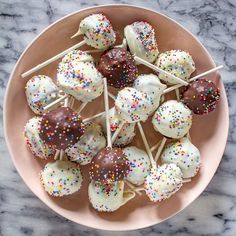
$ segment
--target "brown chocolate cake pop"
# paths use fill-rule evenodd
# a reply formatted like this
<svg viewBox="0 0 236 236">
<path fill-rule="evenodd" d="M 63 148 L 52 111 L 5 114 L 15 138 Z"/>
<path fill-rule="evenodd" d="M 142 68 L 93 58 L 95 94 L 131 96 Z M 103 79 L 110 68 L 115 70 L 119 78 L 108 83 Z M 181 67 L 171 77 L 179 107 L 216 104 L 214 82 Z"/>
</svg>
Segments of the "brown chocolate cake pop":
<svg viewBox="0 0 236 236">
<path fill-rule="evenodd" d="M 130 85 L 133 83 L 137 76 L 138 71 L 133 58 L 131 54 L 126 49 L 122 48 L 113 48 L 107 51 L 102 55 L 98 65 L 98 69 L 103 76 L 107 78 L 107 83 L 111 86 L 117 88 L 122 88 Z"/>
<path fill-rule="evenodd" d="M 40 133 L 41 138 L 47 145 L 52 146 L 59 150 L 63 149 L 64 150 L 68 147 L 72 146 L 78 141 L 80 137 L 84 132 L 84 126 L 81 120 L 79 115 L 71 109 L 67 107 L 60 107 L 56 109 L 48 112 L 43 115 L 41 124 Z"/>
<path fill-rule="evenodd" d="M 181 98 L 184 104 L 185 103 L 193 112 L 194 113 L 200 115 L 207 114 L 215 109 L 218 102 L 220 98 L 220 91 L 212 81 L 205 79 L 199 79 L 199 80 L 192 82 L 186 89 L 182 94 Z"/>
<path fill-rule="evenodd" d="M 119 148 L 113 147 L 115 148 L 106 147 L 97 154 L 93 159 L 91 163 L 90 174 L 90 178 L 103 184 L 108 184 L 112 182 L 124 180 L 124 179 L 128 174 L 130 169 L 128 160 L 121 148 Z"/>
</svg>

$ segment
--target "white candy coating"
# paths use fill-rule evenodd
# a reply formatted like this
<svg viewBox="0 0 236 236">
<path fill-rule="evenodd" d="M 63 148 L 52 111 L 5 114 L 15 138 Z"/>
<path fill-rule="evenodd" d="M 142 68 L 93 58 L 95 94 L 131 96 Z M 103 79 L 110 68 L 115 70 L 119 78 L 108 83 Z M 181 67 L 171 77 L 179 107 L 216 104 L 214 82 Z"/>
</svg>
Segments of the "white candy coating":
<svg viewBox="0 0 236 236">
<path fill-rule="evenodd" d="M 83 38 L 86 40 L 86 44 L 98 49 L 106 49 L 113 45 L 115 43 L 116 39 L 116 35 L 109 20 L 102 14 L 93 14 L 83 19 L 80 23 L 79 30 L 80 34 L 82 34 L 86 37 Z"/>
<path fill-rule="evenodd" d="M 125 123 L 120 131 L 120 132 L 117 137 L 113 143 L 113 146 L 124 146 L 132 142 L 132 141 L 136 134 L 135 129 L 135 123 Z M 119 114 L 118 115 L 114 107 L 109 110 L 109 114 L 110 124 L 112 135 L 113 135 L 116 130 L 119 126 L 122 120 Z M 105 113 L 102 117 L 101 115 L 101 122 L 103 129 L 103 131 L 106 135 L 106 120 Z"/>
<path fill-rule="evenodd" d="M 85 130 L 83 135 L 81 136 L 79 141 L 71 147 L 66 149 L 65 152 L 69 159 L 82 165 L 85 165 L 91 162 L 92 158 L 103 148 L 106 146 L 106 140 L 102 132 L 101 126 L 97 124 L 93 123 L 87 123 L 85 126 Z"/>
<path fill-rule="evenodd" d="M 185 106 L 182 102 L 179 102 L 175 100 L 169 100 L 164 103 L 158 108 L 153 117 L 152 120 L 153 125 L 155 130 L 159 132 L 163 135 L 170 138 L 174 138 L 176 139 L 181 138 L 188 133 L 189 130 L 192 124 L 192 114 L 190 109 Z"/>
<path fill-rule="evenodd" d="M 158 48 L 155 35 L 155 32 L 152 26 L 146 22 L 141 21 L 141 22 L 136 21 L 132 24 L 125 27 L 124 32 L 125 37 L 130 50 L 132 54 L 134 54 L 139 57 L 151 63 L 155 61 L 158 55 Z"/>
<path fill-rule="evenodd" d="M 58 99 L 59 91 L 59 90 L 50 77 L 43 75 L 37 75 L 33 77 L 26 83 L 25 92 L 28 104 L 34 113 L 41 115 L 44 113 L 44 107 L 51 103 L 55 100 Z"/>
<path fill-rule="evenodd" d="M 189 53 L 181 50 L 172 50 L 159 54 L 158 58 L 155 64 L 162 69 L 168 72 L 169 72 L 177 77 L 186 81 L 190 78 L 190 76 L 195 70 L 195 64 L 192 58 Z M 174 79 L 169 77 L 168 75 L 164 75 L 163 73 L 159 73 L 159 78 L 164 81 L 168 84 L 177 84 L 177 83 Z"/>
<path fill-rule="evenodd" d="M 81 188 L 83 178 L 82 177 L 80 169 L 78 165 L 78 164 L 67 161 L 63 161 L 57 160 L 59 161 L 51 162 L 47 163 L 44 168 L 41 172 L 40 175 L 42 184 L 46 192 L 53 196 L 61 197 L 67 195 L 69 195 L 77 191 Z"/>
<path fill-rule="evenodd" d="M 151 166 L 149 157 L 147 153 L 141 149 L 138 148 L 134 146 L 130 146 L 123 149 L 123 151 L 126 155 L 129 161 L 130 165 L 130 171 L 127 177 L 127 180 L 133 184 L 136 185 L 141 185 L 144 183 L 145 179 L 149 173 L 150 171 Z"/>
<path fill-rule="evenodd" d="M 190 178 L 195 176 L 199 170 L 200 168 L 200 153 L 198 149 L 191 143 L 189 139 L 186 137 L 171 143 L 166 146 L 162 153 L 161 158 L 162 162 L 165 163 L 173 163 L 177 165 L 181 170 L 183 174 L 183 178 Z"/>
<path fill-rule="evenodd" d="M 128 87 L 126 87 L 118 92 L 118 94 L 115 100 L 115 107 L 117 112 L 120 116 L 121 118 L 124 122 L 133 123 L 140 121 L 146 121 L 148 117 L 151 113 L 153 111 L 154 105 L 154 104 L 151 98 L 145 93 L 140 92 L 134 88 Z"/>
<path fill-rule="evenodd" d="M 63 63 L 72 63 L 83 62 L 87 62 L 94 63 L 94 61 L 93 57 L 89 54 L 83 51 L 79 50 L 72 50 L 63 57 L 62 60 Z"/>
<path fill-rule="evenodd" d="M 71 95 L 76 99 L 82 102 L 89 102 L 93 100 L 102 94 L 103 90 L 103 81 L 102 76 L 95 67 L 92 63 L 87 62 L 65 63 L 61 62 L 58 67 L 57 76 L 57 80 L 58 84 L 63 91 Z"/>
<path fill-rule="evenodd" d="M 151 201 L 155 202 L 159 201 L 159 202 L 169 198 L 170 197 L 180 189 L 183 184 L 182 179 L 182 173 L 179 167 L 178 167 L 174 164 L 164 164 L 156 168 L 152 168 L 150 173 L 147 177 L 144 184 L 144 188 L 147 195 Z"/>
<path fill-rule="evenodd" d="M 153 74 L 143 74 L 138 76 L 133 85 L 134 88 L 141 92 L 143 92 L 147 94 L 148 96 L 152 98 L 154 105 L 154 109 L 155 111 L 157 107 L 159 107 L 161 95 L 162 95 L 167 86 L 164 84 L 162 84 L 157 76 Z"/>
<path fill-rule="evenodd" d="M 50 147 L 43 142 L 39 135 L 40 131 L 42 117 L 33 117 L 26 123 L 24 131 L 26 142 L 31 151 L 35 156 L 40 158 L 42 159 L 46 159 L 53 156 L 55 154 L 55 150 Z"/>
<path fill-rule="evenodd" d="M 89 185 L 88 189 L 89 199 L 89 200 L 93 207 L 94 208 L 98 211 L 103 212 L 112 212 L 118 209 L 123 205 L 133 198 L 135 195 L 135 193 L 131 191 L 124 191 L 124 182 L 122 181 L 114 182 L 112 186 L 106 187 L 103 186 L 94 181 L 92 181 Z"/>
</svg>

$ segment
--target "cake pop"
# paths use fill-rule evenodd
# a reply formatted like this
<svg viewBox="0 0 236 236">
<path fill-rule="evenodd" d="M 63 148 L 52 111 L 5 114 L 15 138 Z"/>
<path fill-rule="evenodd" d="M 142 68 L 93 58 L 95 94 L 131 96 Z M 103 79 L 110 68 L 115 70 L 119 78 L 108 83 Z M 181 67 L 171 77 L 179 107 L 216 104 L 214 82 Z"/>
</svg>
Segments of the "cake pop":
<svg viewBox="0 0 236 236">
<path fill-rule="evenodd" d="M 156 168 L 152 168 L 149 175 L 146 178 L 144 185 L 144 189 L 147 195 L 151 201 L 155 202 L 159 202 L 167 199 L 170 197 L 180 189 L 183 184 L 182 175 L 182 173 L 179 167 L 178 167 L 174 164 L 164 164 Z"/>
<path fill-rule="evenodd" d="M 123 48 L 113 48 L 103 53 L 98 64 L 98 69 L 105 78 L 106 76 L 108 85 L 109 85 L 116 88 L 122 88 L 130 85 L 133 83 L 137 76 L 138 71 L 133 58 L 131 54 Z"/>
<path fill-rule="evenodd" d="M 82 20 L 80 24 L 79 31 L 74 35 L 72 37 L 82 34 L 84 35 L 84 40 L 74 45 L 58 54 L 43 62 L 32 68 L 21 75 L 23 78 L 46 66 L 62 57 L 68 53 L 73 50 L 81 47 L 86 44 L 100 50 L 104 50 L 108 48 L 114 44 L 116 39 L 116 36 L 114 31 L 110 22 L 104 15 L 100 14 L 94 14 L 87 17 L 83 20 Z"/>
<path fill-rule="evenodd" d="M 129 48 L 132 54 L 134 54 L 139 57 L 151 63 L 155 61 L 158 55 L 158 46 L 156 41 L 155 32 L 153 28 L 149 23 L 142 21 L 137 21 L 130 25 L 127 25 L 124 30 L 124 35 L 126 39 Z"/>
<path fill-rule="evenodd" d="M 173 163 L 177 165 L 181 170 L 183 174 L 183 178 L 190 178 L 195 176 L 199 170 L 200 168 L 200 153 L 198 149 L 192 144 L 188 138 L 185 137 L 181 139 L 171 143 L 166 146 L 162 153 L 161 158 L 162 163 Z"/>
<path fill-rule="evenodd" d="M 84 126 L 79 115 L 71 109 L 67 107 L 60 107 L 56 109 L 48 112 L 43 115 L 41 125 L 40 132 L 40 136 L 43 141 L 50 146 L 54 147 L 59 150 L 63 150 L 74 145 L 84 133 Z"/>
<path fill-rule="evenodd" d="M 193 112 L 194 113 L 200 115 L 207 114 L 215 109 L 220 99 L 220 91 L 213 82 L 207 79 L 200 79 L 189 84 L 189 85 L 184 91 L 182 94 L 182 99 L 181 99 Z"/>
<path fill-rule="evenodd" d="M 156 62 L 156 66 L 170 73 L 183 80 L 188 82 L 189 79 L 191 74 L 195 71 L 195 64 L 192 58 L 189 53 L 181 50 L 172 50 L 160 54 Z M 174 79 L 169 77 L 169 76 L 162 73 L 159 73 L 159 78 L 164 81 L 168 84 L 175 84 L 177 83 Z"/>
<path fill-rule="evenodd" d="M 122 127 L 118 134 L 113 143 L 113 146 L 124 146 L 130 143 L 133 139 L 136 133 L 135 130 L 135 123 L 125 123 Z M 115 132 L 119 127 L 122 121 L 121 122 L 121 118 L 117 113 L 114 107 L 109 110 L 109 114 L 110 124 L 112 135 L 112 139 Z M 101 118 L 101 122 L 103 129 L 103 130 L 106 134 L 106 122 L 105 115 L 102 115 Z"/>
<path fill-rule="evenodd" d="M 124 183 L 123 181 L 119 181 L 115 182 L 110 185 L 102 185 L 97 182 L 93 181 L 89 184 L 88 190 L 89 200 L 93 207 L 95 209 L 100 212 L 112 212 L 118 209 L 123 205 L 125 204 L 130 200 L 135 197 L 135 192 L 131 191 L 124 191 Z"/>
<path fill-rule="evenodd" d="M 85 125 L 85 129 L 84 133 L 80 138 L 78 142 L 73 145 L 73 146 L 66 149 L 65 152 L 69 160 L 76 162 L 82 165 L 85 165 L 91 162 L 92 158 L 102 149 L 106 146 L 106 140 L 103 135 L 102 130 L 100 126 L 94 123 L 88 123 L 86 124 Z"/>
<path fill-rule="evenodd" d="M 109 116 L 109 102 L 108 97 L 107 82 L 106 78 L 103 78 L 104 88 L 104 95 L 105 111 L 106 117 L 107 139 L 107 147 L 101 150 L 93 159 L 91 163 L 90 172 L 89 170 L 91 180 L 94 180 L 102 184 L 109 184 L 113 182 L 120 181 L 124 180 L 126 177 L 129 171 L 129 166 L 127 158 L 123 152 L 121 148 L 115 148 L 117 147 L 112 148 L 111 135 L 110 123 Z"/>
<path fill-rule="evenodd" d="M 154 106 L 154 104 L 151 98 L 145 93 L 140 92 L 134 88 L 130 87 L 126 87 L 118 92 L 118 94 L 115 99 L 115 107 L 117 112 L 121 117 L 123 122 L 132 123 L 134 123 L 140 121 L 146 121 L 148 117 L 152 111 Z"/>
<path fill-rule="evenodd" d="M 60 88 L 66 93 L 70 94 L 76 99 L 84 103 L 90 102 L 102 94 L 103 90 L 103 85 L 102 76 L 97 70 L 93 64 L 88 62 L 78 62 L 74 63 L 70 62 L 68 63 L 60 63 L 58 67 L 57 74 L 57 81 Z"/>
<path fill-rule="evenodd" d="M 145 179 L 149 173 L 151 168 L 151 165 L 148 154 L 144 151 L 134 146 L 130 146 L 123 149 L 123 151 L 127 157 L 129 161 L 130 165 L 130 171 L 128 175 L 127 176 L 127 180 L 133 184 L 136 185 L 141 185 L 144 183 Z"/>
<path fill-rule="evenodd" d="M 103 184 L 111 183 L 112 182 L 124 180 L 127 176 L 129 172 L 129 164 L 128 160 L 126 156 L 123 152 L 121 148 L 113 147 L 114 148 L 109 147 L 102 149 L 92 160 L 90 169 L 89 174 L 90 172 L 90 179 L 99 182 Z"/>
<path fill-rule="evenodd" d="M 187 134 L 192 124 L 192 115 L 191 110 L 182 103 L 174 100 L 169 100 L 164 103 L 158 108 L 153 117 L 152 120 L 153 125 L 155 130 L 159 132 L 166 137 L 176 139 L 181 138 Z"/>
<path fill-rule="evenodd" d="M 62 161 L 58 160 L 56 161 L 47 163 L 44 168 L 41 172 L 40 174 L 41 182 L 45 190 L 49 195 L 57 197 L 60 197 L 72 194 L 80 189 L 82 184 L 82 180 L 83 180 L 79 166 L 77 164 L 67 161 Z"/>
<path fill-rule="evenodd" d="M 42 119 L 42 117 L 33 117 L 26 123 L 24 131 L 26 142 L 29 148 L 34 155 L 34 156 L 38 157 L 42 159 L 46 159 L 51 157 L 54 156 L 55 152 L 55 149 L 54 149 L 43 142 L 43 141 L 40 137 L 40 127 Z"/>
<path fill-rule="evenodd" d="M 162 84 L 157 76 L 153 74 L 143 74 L 138 76 L 133 85 L 133 87 L 139 91 L 147 94 L 152 100 L 154 104 L 153 111 L 156 110 L 157 107 L 159 107 L 161 95 L 162 95 L 167 86 L 164 84 Z"/>
<path fill-rule="evenodd" d="M 49 104 L 58 99 L 59 97 L 59 90 L 50 77 L 43 75 L 37 75 L 33 77 L 26 83 L 25 92 L 28 104 L 34 113 L 41 115 L 44 113 L 44 107 Z"/>
<path fill-rule="evenodd" d="M 80 23 L 78 32 L 74 35 L 71 37 L 74 37 L 78 35 L 84 35 L 84 39 L 86 44 L 98 49 L 102 49 L 104 50 L 115 44 L 116 39 L 116 35 L 110 22 L 108 18 L 102 14 L 93 14 L 83 19 Z"/>
</svg>

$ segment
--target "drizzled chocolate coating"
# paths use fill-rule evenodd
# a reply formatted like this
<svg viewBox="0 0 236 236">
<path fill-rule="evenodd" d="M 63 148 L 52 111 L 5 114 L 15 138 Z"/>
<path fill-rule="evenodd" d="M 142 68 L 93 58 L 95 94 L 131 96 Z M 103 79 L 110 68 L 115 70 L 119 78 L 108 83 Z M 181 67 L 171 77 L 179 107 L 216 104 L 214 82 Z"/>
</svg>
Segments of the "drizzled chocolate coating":
<svg viewBox="0 0 236 236">
<path fill-rule="evenodd" d="M 220 98 L 220 91 L 212 81 L 205 79 L 199 79 L 199 80 L 192 82 L 183 92 L 181 98 L 184 104 L 185 103 L 193 112 L 194 113 L 200 115 L 207 114 L 215 109 L 218 102 Z"/>
<path fill-rule="evenodd" d="M 103 76 L 107 78 L 107 83 L 111 86 L 117 88 L 122 88 L 130 85 L 133 83 L 137 76 L 138 71 L 133 58 L 131 54 L 126 49 L 122 48 L 113 48 L 103 53 L 101 57 L 97 68 Z"/>
<path fill-rule="evenodd" d="M 41 125 L 40 132 L 40 136 L 43 141 L 50 146 L 54 147 L 59 150 L 63 149 L 64 150 L 69 147 L 75 144 L 79 139 L 84 132 L 84 126 L 79 115 L 70 108 L 60 107 L 56 109 L 48 112 L 43 115 Z"/>
<path fill-rule="evenodd" d="M 90 179 L 93 180 L 97 181 L 103 184 L 108 184 L 112 182 L 124 180 L 124 179 L 128 174 L 130 169 L 129 166 L 129 162 L 126 156 L 123 152 L 121 148 L 115 148 L 117 147 L 112 148 L 108 147 L 100 151 L 92 160 L 89 175 L 90 173 Z"/>
</svg>

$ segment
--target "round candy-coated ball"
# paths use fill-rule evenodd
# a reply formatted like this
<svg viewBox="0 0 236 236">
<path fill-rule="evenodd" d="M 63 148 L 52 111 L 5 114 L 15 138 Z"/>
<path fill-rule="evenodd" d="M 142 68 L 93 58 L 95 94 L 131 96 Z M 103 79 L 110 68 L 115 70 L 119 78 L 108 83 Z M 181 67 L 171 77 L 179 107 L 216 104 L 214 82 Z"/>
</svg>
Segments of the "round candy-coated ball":
<svg viewBox="0 0 236 236">
<path fill-rule="evenodd" d="M 103 184 L 108 184 L 112 182 L 124 180 L 128 174 L 130 169 L 129 166 L 129 162 L 125 154 L 124 153 L 121 148 L 115 148 L 117 147 L 112 148 L 109 147 L 105 148 L 96 155 L 91 162 L 90 175 L 91 180 L 94 180 L 99 182 Z"/>
<path fill-rule="evenodd" d="M 131 54 L 126 49 L 122 48 L 113 48 L 107 51 L 102 55 L 98 65 L 98 69 L 103 76 L 107 78 L 107 83 L 111 86 L 117 88 L 122 88 L 130 85 L 133 83 L 137 76 L 138 71 L 133 58 Z"/>
<path fill-rule="evenodd" d="M 84 132 L 84 126 L 79 115 L 71 109 L 66 107 L 60 107 L 56 109 L 48 112 L 44 114 L 42 118 L 40 132 L 40 136 L 43 141 L 50 146 L 54 146 L 57 149 L 61 150 L 61 149 L 65 150 L 66 148 L 71 146 L 75 144 L 79 139 Z"/>
<path fill-rule="evenodd" d="M 186 89 L 182 94 L 182 100 L 193 112 L 194 113 L 200 115 L 207 114 L 215 109 L 217 105 L 220 98 L 220 91 L 213 82 L 207 79 L 199 79 L 199 80 L 192 82 Z"/>
</svg>

